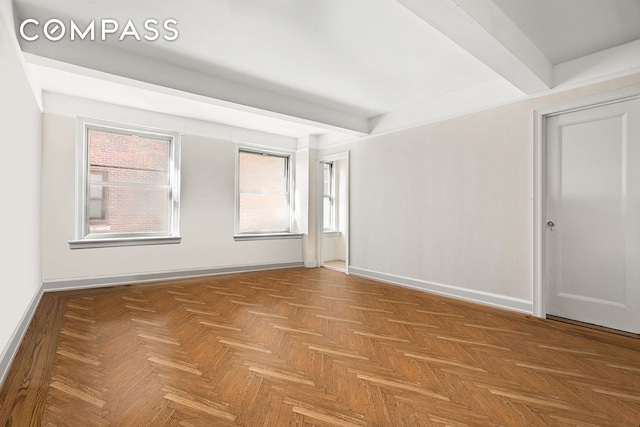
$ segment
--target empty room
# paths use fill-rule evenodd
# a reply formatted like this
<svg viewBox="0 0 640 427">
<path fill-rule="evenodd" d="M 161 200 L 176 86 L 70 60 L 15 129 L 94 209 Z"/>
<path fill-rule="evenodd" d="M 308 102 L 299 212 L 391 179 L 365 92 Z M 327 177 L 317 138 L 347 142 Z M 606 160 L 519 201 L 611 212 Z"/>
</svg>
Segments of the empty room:
<svg viewBox="0 0 640 427">
<path fill-rule="evenodd" d="M 633 0 L 201 0 L 173 1 L 0 0 L 0 120 L 4 134 L 2 273 L 0 289 L 0 426 L 616 426 L 640 426 L 640 2 Z"/>
</svg>

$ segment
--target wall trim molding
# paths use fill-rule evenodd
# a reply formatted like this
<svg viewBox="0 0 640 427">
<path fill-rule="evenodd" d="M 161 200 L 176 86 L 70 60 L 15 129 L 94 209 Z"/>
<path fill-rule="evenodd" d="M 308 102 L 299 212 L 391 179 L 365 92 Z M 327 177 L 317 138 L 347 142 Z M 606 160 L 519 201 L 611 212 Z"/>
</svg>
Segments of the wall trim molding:
<svg viewBox="0 0 640 427">
<path fill-rule="evenodd" d="M 44 284 L 42 283 L 32 298 L 27 308 L 22 316 L 9 341 L 0 356 L 0 385 L 1 387 L 11 366 L 28 328 L 33 318 L 43 295 Z"/>
<path fill-rule="evenodd" d="M 391 284 L 419 290 L 453 298 L 523 313 L 528 314 L 532 314 L 533 305 L 531 301 L 497 294 L 449 285 L 374 271 L 357 267 L 349 266 L 349 272 L 350 274 Z"/>
<path fill-rule="evenodd" d="M 285 262 L 279 263 L 231 266 L 197 269 L 164 271 L 160 272 L 136 273 L 117 275 L 62 279 L 53 279 L 44 281 L 44 292 L 50 292 L 85 289 L 103 287 L 161 281 L 213 276 L 227 274 L 269 270 L 304 267 L 304 262 Z"/>
</svg>

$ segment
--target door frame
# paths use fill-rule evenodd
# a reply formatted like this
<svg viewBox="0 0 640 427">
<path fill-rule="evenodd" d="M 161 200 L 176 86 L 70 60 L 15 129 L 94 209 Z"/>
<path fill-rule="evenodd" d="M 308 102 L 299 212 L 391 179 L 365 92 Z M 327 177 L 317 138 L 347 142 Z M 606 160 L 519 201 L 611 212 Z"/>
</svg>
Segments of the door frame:
<svg viewBox="0 0 640 427">
<path fill-rule="evenodd" d="M 533 126 L 533 257 L 533 296 L 532 307 L 534 317 L 546 318 L 546 267 L 545 263 L 546 249 L 545 229 L 546 195 L 546 181 L 547 143 L 546 138 L 547 118 L 559 115 L 634 99 L 640 98 L 640 84 L 626 88 L 546 106 L 534 109 Z"/>
<path fill-rule="evenodd" d="M 345 151 L 321 157 L 317 159 L 316 170 L 316 216 L 316 259 L 318 267 L 322 267 L 323 263 L 322 250 L 324 234 L 323 219 L 324 214 L 323 203 L 324 196 L 323 185 L 324 176 L 323 175 L 323 164 L 329 162 L 340 160 L 345 160 L 346 176 L 346 206 L 344 206 L 346 220 L 344 237 L 345 241 L 345 274 L 349 274 L 350 256 L 350 214 L 349 210 L 350 200 L 350 151 Z"/>
</svg>

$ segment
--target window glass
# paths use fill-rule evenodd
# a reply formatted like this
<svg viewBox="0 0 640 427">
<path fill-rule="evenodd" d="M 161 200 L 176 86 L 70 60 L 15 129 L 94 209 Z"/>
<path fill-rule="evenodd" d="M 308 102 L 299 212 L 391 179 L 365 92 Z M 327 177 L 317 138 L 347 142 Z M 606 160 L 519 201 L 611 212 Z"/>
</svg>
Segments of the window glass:
<svg viewBox="0 0 640 427">
<path fill-rule="evenodd" d="M 253 152 L 240 150 L 238 158 L 238 222 L 237 227 L 238 233 L 265 233 L 290 232 L 289 177 L 289 156 Z"/>
<path fill-rule="evenodd" d="M 99 130 L 88 130 L 89 161 L 89 234 L 134 233 L 168 233 L 168 221 L 170 201 L 169 180 L 170 140 L 115 133 Z M 108 200 L 104 198 L 104 194 L 109 194 Z"/>
</svg>

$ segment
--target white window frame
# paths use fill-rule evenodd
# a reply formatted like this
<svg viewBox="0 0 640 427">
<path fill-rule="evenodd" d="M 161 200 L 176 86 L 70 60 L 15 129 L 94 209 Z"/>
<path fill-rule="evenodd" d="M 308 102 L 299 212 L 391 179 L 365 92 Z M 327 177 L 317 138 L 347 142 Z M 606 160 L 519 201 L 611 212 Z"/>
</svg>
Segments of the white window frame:
<svg viewBox="0 0 640 427">
<path fill-rule="evenodd" d="M 181 139 L 180 134 L 176 132 L 82 117 L 78 117 L 76 135 L 76 216 L 75 239 L 69 242 L 70 248 L 74 249 L 165 244 L 176 244 L 182 242 L 179 231 L 180 209 L 180 177 Z M 89 188 L 89 147 L 88 134 L 89 130 L 97 130 L 106 132 L 165 140 L 169 141 L 169 182 L 168 225 L 166 233 L 135 232 L 129 233 L 111 233 L 89 234 L 89 205 L 90 199 Z"/>
<path fill-rule="evenodd" d="M 302 234 L 293 232 L 294 205 L 292 196 L 294 187 L 293 183 L 295 161 L 293 152 L 268 149 L 264 149 L 261 147 L 255 147 L 244 145 L 238 145 L 236 148 L 235 171 L 235 212 L 234 235 L 234 240 L 238 241 L 249 240 L 263 240 L 276 239 L 301 238 Z M 240 190 L 239 186 L 240 162 L 240 152 L 245 152 L 270 156 L 282 157 L 287 159 L 287 187 L 288 223 L 287 231 L 275 232 L 239 232 L 240 210 Z"/>
<path fill-rule="evenodd" d="M 323 168 L 323 201 L 328 198 L 330 202 L 330 228 L 324 228 L 324 221 L 326 214 L 324 211 L 324 202 L 322 206 L 323 212 L 323 230 L 325 234 L 329 234 L 338 232 L 339 226 L 338 221 L 336 197 L 336 172 L 335 163 L 332 161 L 322 162 Z M 324 193 L 324 168 L 329 165 L 330 171 L 330 175 L 329 194 Z"/>
</svg>

